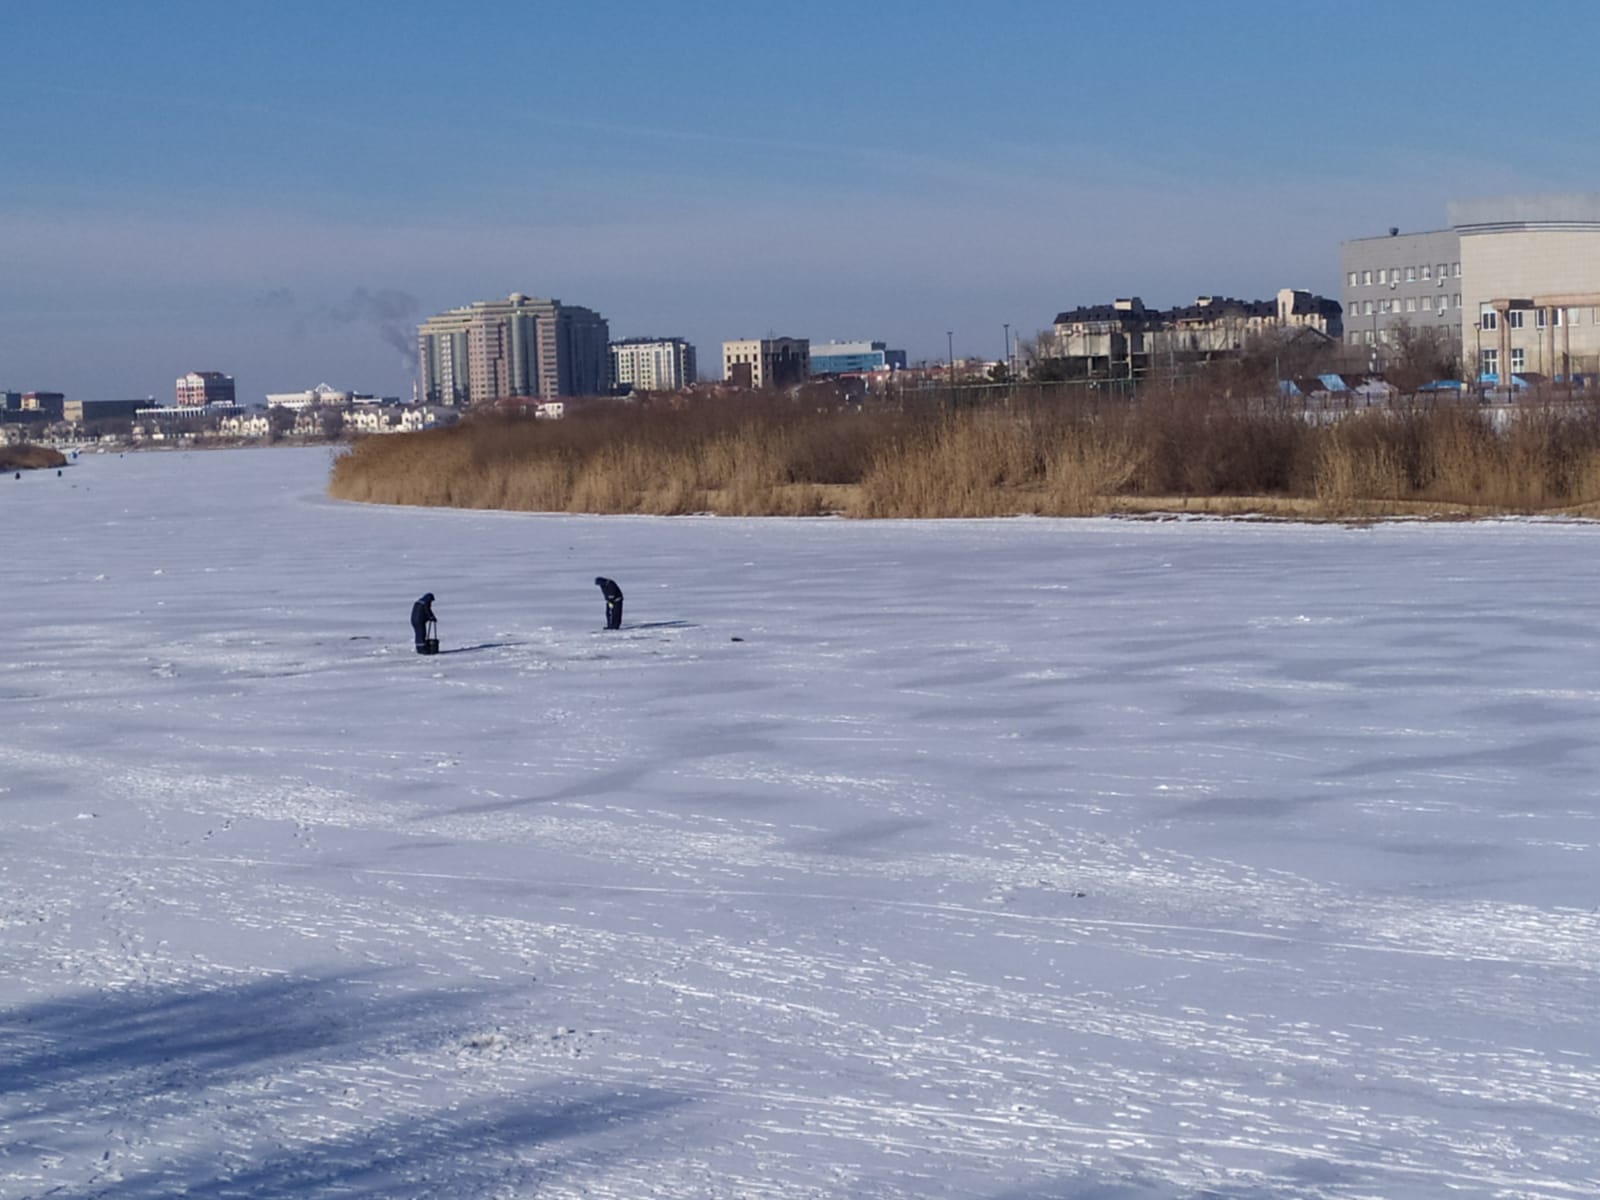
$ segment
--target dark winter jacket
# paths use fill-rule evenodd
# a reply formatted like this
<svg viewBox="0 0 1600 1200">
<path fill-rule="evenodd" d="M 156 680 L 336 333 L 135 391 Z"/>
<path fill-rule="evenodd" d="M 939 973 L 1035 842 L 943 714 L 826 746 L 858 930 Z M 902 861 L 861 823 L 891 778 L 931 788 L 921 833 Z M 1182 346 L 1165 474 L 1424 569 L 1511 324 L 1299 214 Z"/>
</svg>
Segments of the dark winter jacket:
<svg viewBox="0 0 1600 1200">
<path fill-rule="evenodd" d="M 426 638 L 427 623 L 436 620 L 431 606 L 434 596 L 430 591 L 413 603 L 410 620 L 415 634 L 416 640 L 420 642 Z"/>
<path fill-rule="evenodd" d="M 596 577 L 594 582 L 601 590 L 605 601 L 609 604 L 623 601 L 623 592 L 613 580 L 603 577 Z"/>
</svg>

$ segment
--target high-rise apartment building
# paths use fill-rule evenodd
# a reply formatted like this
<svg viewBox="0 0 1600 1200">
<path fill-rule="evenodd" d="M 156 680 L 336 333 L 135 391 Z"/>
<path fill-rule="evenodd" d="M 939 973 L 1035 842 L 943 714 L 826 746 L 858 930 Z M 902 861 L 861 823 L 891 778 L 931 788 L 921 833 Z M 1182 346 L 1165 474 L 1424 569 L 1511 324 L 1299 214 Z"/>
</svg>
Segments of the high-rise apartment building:
<svg viewBox="0 0 1600 1200">
<path fill-rule="evenodd" d="M 235 403 L 235 383 L 232 376 L 213 371 L 192 371 L 176 380 L 176 406 L 182 408 Z"/>
<path fill-rule="evenodd" d="M 697 381 L 696 348 L 681 337 L 664 338 L 633 338 L 611 343 L 610 350 L 612 382 L 617 385 L 630 385 L 637 390 L 681 390 Z"/>
<path fill-rule="evenodd" d="M 434 316 L 418 327 L 419 370 L 423 402 L 464 407 L 509 398 L 549 399 L 604 394 L 610 390 L 609 328 L 605 319 L 594 310 L 514 293 L 505 300 L 478 302 Z"/>
<path fill-rule="evenodd" d="M 739 386 L 757 389 L 787 387 L 804 381 L 810 374 L 810 342 L 804 338 L 774 337 L 762 339 L 743 339 L 723 343 L 723 379 Z"/>
</svg>

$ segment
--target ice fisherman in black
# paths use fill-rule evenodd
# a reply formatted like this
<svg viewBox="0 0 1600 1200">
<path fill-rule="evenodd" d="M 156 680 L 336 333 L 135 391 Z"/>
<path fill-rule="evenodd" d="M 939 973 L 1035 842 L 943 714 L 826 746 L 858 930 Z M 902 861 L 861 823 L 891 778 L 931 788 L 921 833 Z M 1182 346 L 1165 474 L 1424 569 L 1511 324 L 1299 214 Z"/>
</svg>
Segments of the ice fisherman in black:
<svg viewBox="0 0 1600 1200">
<path fill-rule="evenodd" d="M 429 591 L 415 601 L 412 607 L 410 620 L 414 633 L 416 648 L 420 654 L 423 650 L 425 641 L 428 635 L 428 624 L 436 620 L 431 606 L 435 596 Z"/>
<path fill-rule="evenodd" d="M 603 577 L 596 577 L 594 582 L 601 590 L 606 604 L 606 629 L 611 630 L 619 629 L 621 625 L 624 598 L 621 590 L 613 580 Z"/>
</svg>

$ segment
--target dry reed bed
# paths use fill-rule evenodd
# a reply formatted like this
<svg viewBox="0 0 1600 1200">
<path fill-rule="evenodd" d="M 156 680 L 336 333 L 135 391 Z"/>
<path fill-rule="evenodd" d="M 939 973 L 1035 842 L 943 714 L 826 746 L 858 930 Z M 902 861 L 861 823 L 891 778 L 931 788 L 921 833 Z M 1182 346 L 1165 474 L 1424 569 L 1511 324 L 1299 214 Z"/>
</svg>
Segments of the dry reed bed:
<svg viewBox="0 0 1600 1200">
<path fill-rule="evenodd" d="M 1600 502 L 1600 408 L 1528 408 L 1500 429 L 1479 409 L 1455 406 L 1377 409 L 1319 423 L 1293 411 L 1221 400 L 1191 393 L 1096 404 L 1072 398 L 1017 408 L 815 411 L 764 396 L 670 409 L 607 408 L 552 422 L 500 415 L 472 417 L 449 429 L 362 439 L 335 462 L 328 492 L 338 498 L 370 502 L 558 512 L 755 515 L 839 514 L 857 517 L 970 517 L 1027 514 L 1070 516 L 1170 508 L 1341 519 L 1399 515 L 1469 515 L 1571 511 Z"/>
<path fill-rule="evenodd" d="M 28 443 L 21 443 L 16 445 L 0 446 L 0 471 L 11 471 L 27 469 L 41 469 L 65 466 L 68 461 L 65 455 L 55 449 Z"/>
</svg>

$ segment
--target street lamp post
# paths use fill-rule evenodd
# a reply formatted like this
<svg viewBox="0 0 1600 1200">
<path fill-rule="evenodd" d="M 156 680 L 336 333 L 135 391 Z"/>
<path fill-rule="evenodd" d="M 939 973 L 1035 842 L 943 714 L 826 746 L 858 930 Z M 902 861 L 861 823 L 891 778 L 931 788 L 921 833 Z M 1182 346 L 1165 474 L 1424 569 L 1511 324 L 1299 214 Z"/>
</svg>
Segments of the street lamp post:
<svg viewBox="0 0 1600 1200">
<path fill-rule="evenodd" d="M 1009 327 L 1009 322 L 1003 325 L 1004 333 L 1005 361 L 1007 381 L 1009 381 L 1011 376 L 1011 357 Z"/>
<path fill-rule="evenodd" d="M 1482 319 L 1480 313 L 1480 318 L 1474 323 L 1475 341 L 1475 355 L 1473 375 L 1474 393 L 1482 396 L 1483 368 L 1481 345 Z"/>
<path fill-rule="evenodd" d="M 948 376 L 950 386 L 953 387 L 955 379 L 954 374 L 953 343 L 953 331 L 947 331 Z"/>
<path fill-rule="evenodd" d="M 1378 320 L 1379 301 L 1373 301 L 1373 313 L 1371 347 L 1369 354 L 1369 374 L 1375 374 L 1377 370 Z"/>
</svg>

